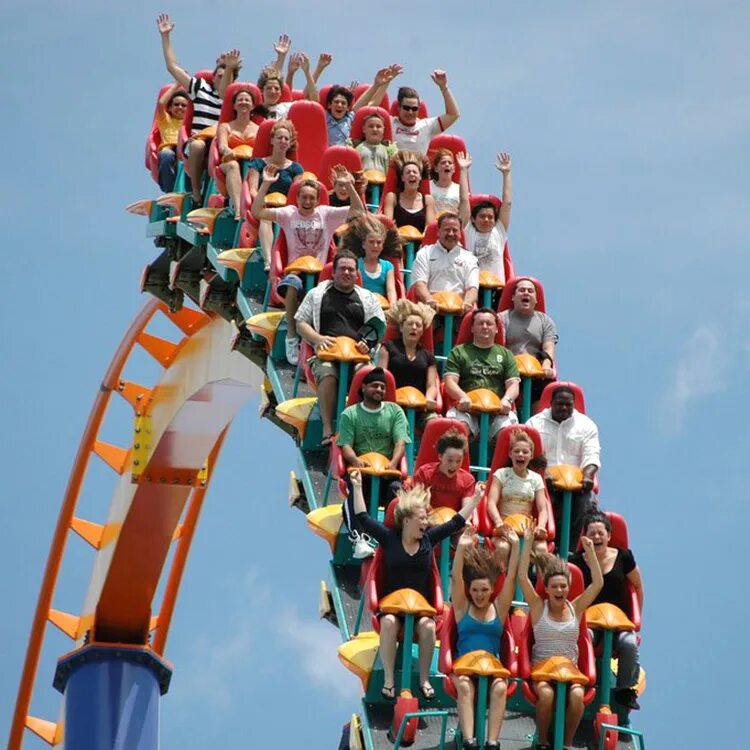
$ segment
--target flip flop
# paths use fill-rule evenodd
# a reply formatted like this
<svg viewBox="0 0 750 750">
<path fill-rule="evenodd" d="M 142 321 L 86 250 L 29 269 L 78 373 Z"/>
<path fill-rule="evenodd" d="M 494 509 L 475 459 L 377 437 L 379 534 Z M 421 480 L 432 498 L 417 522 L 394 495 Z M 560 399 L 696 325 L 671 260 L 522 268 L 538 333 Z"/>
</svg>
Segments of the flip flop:
<svg viewBox="0 0 750 750">
<path fill-rule="evenodd" d="M 387 700 L 395 700 L 395 685 L 388 687 L 384 685 L 381 691 L 381 695 Z"/>
<path fill-rule="evenodd" d="M 435 690 L 429 682 L 424 682 L 420 687 L 420 691 L 427 702 L 431 700 L 435 697 Z"/>
</svg>

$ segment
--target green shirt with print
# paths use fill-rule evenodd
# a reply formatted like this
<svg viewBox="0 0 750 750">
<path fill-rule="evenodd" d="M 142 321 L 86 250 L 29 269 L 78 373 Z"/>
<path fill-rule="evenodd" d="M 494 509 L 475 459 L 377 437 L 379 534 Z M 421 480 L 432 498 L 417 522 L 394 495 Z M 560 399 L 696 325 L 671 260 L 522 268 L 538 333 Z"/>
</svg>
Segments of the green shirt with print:
<svg viewBox="0 0 750 750">
<path fill-rule="evenodd" d="M 344 409 L 338 420 L 339 434 L 337 441 L 338 446 L 349 445 L 358 456 L 370 452 L 377 452 L 391 459 L 395 444 L 401 441 L 411 443 L 407 419 L 401 407 L 394 402 L 382 402 L 381 408 L 372 412 L 359 403 Z"/>
<path fill-rule="evenodd" d="M 488 348 L 480 348 L 471 343 L 455 346 L 449 354 L 446 365 L 445 373 L 458 375 L 460 387 L 465 393 L 480 388 L 486 388 L 502 396 L 505 392 L 505 381 L 511 378 L 519 378 L 519 373 L 513 354 L 505 347 L 495 344 Z"/>
</svg>

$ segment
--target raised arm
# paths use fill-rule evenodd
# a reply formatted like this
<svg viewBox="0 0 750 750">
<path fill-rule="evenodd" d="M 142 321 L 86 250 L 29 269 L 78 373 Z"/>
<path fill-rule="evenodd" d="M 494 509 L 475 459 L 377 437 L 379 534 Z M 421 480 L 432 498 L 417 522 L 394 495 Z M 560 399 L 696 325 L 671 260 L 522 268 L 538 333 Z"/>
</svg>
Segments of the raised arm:
<svg viewBox="0 0 750 750">
<path fill-rule="evenodd" d="M 231 49 L 221 55 L 220 60 L 225 66 L 225 71 L 216 89 L 219 96 L 223 98 L 226 91 L 230 84 L 237 80 L 242 65 L 241 52 L 237 49 Z"/>
<path fill-rule="evenodd" d="M 334 186 L 337 184 L 345 186 L 350 202 L 350 208 L 346 220 L 349 221 L 356 216 L 365 212 L 365 208 L 360 195 L 356 189 L 354 176 L 342 165 L 335 165 L 332 170 L 332 174 Z"/>
<path fill-rule="evenodd" d="M 459 179 L 459 200 L 458 213 L 463 229 L 469 224 L 471 217 L 469 182 L 469 171 L 472 164 L 472 157 L 467 153 L 461 152 L 456 155 L 457 164 L 460 170 Z"/>
<path fill-rule="evenodd" d="M 316 84 L 324 70 L 331 64 L 332 60 L 332 54 L 328 53 L 320 53 L 316 66 L 312 74 L 314 80 Z"/>
<path fill-rule="evenodd" d="M 465 504 L 458 512 L 461 515 L 467 520 L 469 519 L 477 507 L 484 494 L 485 488 L 485 482 L 476 482 L 474 494 L 470 501 Z"/>
<path fill-rule="evenodd" d="M 174 77 L 178 84 L 188 89 L 191 78 L 190 74 L 178 64 L 171 43 L 171 31 L 174 29 L 175 25 L 167 14 L 160 14 L 157 19 L 157 25 L 161 38 L 163 55 L 167 70 Z"/>
<path fill-rule="evenodd" d="M 532 585 L 528 574 L 530 562 L 530 558 L 534 537 L 534 527 L 528 526 L 524 531 L 524 544 L 518 567 L 517 579 L 525 599 L 529 606 L 530 612 L 532 616 L 532 623 L 537 622 L 542 612 L 543 602 Z"/>
<path fill-rule="evenodd" d="M 453 567 L 451 575 L 451 600 L 456 618 L 456 621 L 460 620 L 465 614 L 468 608 L 468 600 L 466 596 L 463 576 L 463 572 L 465 552 L 474 546 L 475 534 L 475 529 L 471 524 L 467 524 L 464 528 L 463 532 L 458 541 L 453 563 Z"/>
<path fill-rule="evenodd" d="M 426 225 L 430 224 L 436 220 L 436 215 L 434 199 L 431 195 L 424 195 L 423 198 L 425 206 L 425 221 Z"/>
<path fill-rule="evenodd" d="M 319 94 L 316 83 L 312 75 L 310 67 L 310 58 L 304 53 L 300 53 L 300 66 L 306 78 L 306 83 L 304 91 L 305 98 L 312 101 L 319 102 Z"/>
<path fill-rule="evenodd" d="M 510 529 L 506 532 L 505 536 L 511 546 L 509 562 L 506 577 L 499 595 L 495 600 L 495 605 L 496 611 L 501 622 L 503 622 L 507 616 L 512 603 L 513 597 L 515 590 L 515 583 L 518 570 L 520 551 L 519 539 L 514 530 Z"/>
<path fill-rule="evenodd" d="M 289 58 L 285 83 L 291 91 L 293 88 L 293 82 L 296 71 L 301 67 L 301 58 L 299 53 L 293 53 Z"/>
<path fill-rule="evenodd" d="M 578 616 L 585 612 L 588 607 L 592 605 L 596 597 L 603 587 L 603 577 L 600 565 L 594 549 L 592 539 L 582 535 L 581 540 L 583 547 L 585 559 L 590 569 L 592 581 L 590 585 L 572 603 Z"/>
<path fill-rule="evenodd" d="M 448 86 L 446 72 L 438 69 L 431 74 L 431 78 L 441 91 L 444 100 L 445 112 L 440 116 L 440 120 L 443 130 L 447 130 L 460 116 L 460 114 L 457 103 L 453 95 Z"/>
<path fill-rule="evenodd" d="M 251 213 L 253 217 L 259 220 L 266 220 L 271 221 L 275 220 L 275 209 L 265 209 L 265 198 L 271 186 L 276 179 L 278 172 L 277 166 L 266 164 L 263 174 L 263 179 L 256 193 L 251 206 Z"/>
<path fill-rule="evenodd" d="M 181 84 L 175 82 L 165 90 L 165 91 L 160 97 L 158 101 L 158 108 L 160 112 L 165 112 L 167 104 L 172 96 L 179 90 L 182 88 Z"/>
<path fill-rule="evenodd" d="M 507 231 L 510 225 L 512 197 L 511 158 L 508 153 L 502 152 L 497 157 L 496 168 L 502 173 L 502 204 L 499 215 L 499 220 Z"/>
<path fill-rule="evenodd" d="M 291 38 L 286 34 L 281 34 L 276 43 L 272 46 L 277 54 L 277 58 L 272 65 L 280 74 L 283 70 L 284 62 L 291 46 Z"/>
</svg>

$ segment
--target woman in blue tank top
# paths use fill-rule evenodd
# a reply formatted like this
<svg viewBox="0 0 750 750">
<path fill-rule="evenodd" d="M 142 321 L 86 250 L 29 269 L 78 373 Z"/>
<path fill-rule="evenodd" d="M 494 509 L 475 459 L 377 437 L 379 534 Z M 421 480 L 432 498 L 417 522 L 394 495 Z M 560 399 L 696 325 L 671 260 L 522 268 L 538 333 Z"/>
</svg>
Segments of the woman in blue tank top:
<svg viewBox="0 0 750 750">
<path fill-rule="evenodd" d="M 499 658 L 500 642 L 504 623 L 511 605 L 519 557 L 519 540 L 515 532 L 510 531 L 507 538 L 511 546 L 508 573 L 498 596 L 493 596 L 499 568 L 491 553 L 484 547 L 475 546 L 474 529 L 467 526 L 458 544 L 452 574 L 451 596 L 457 633 L 456 658 L 477 650 L 486 651 Z M 465 750 L 473 750 L 479 747 L 474 734 L 475 684 L 471 677 L 454 675 L 450 676 L 456 686 L 459 721 Z M 507 685 L 505 679 L 497 678 L 490 685 L 488 704 L 488 733 L 484 748 L 499 748 L 499 737 L 505 710 Z"/>
</svg>

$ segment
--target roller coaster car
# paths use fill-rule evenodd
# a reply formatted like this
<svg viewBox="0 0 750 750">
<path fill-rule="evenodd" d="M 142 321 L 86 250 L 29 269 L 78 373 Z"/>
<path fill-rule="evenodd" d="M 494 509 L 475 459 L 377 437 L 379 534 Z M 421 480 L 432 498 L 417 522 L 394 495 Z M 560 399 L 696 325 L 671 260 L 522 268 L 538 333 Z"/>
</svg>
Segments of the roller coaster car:
<svg viewBox="0 0 750 750">
<path fill-rule="evenodd" d="M 426 423 L 419 450 L 415 460 L 415 471 L 422 465 L 439 461 L 439 456 L 437 450 L 437 443 L 440 437 L 449 430 L 453 429 L 469 438 L 468 426 L 463 421 L 441 417 L 437 417 Z M 470 469 L 468 452 L 465 452 L 461 468 L 467 471 Z"/>
<path fill-rule="evenodd" d="M 332 169 L 336 166 L 341 165 L 345 167 L 350 173 L 355 174 L 362 171 L 362 164 L 360 154 L 352 147 L 341 145 L 334 145 L 328 147 L 323 153 L 319 165 L 319 172 L 320 180 L 328 192 L 333 189 Z"/>
<path fill-rule="evenodd" d="M 161 145 L 161 138 L 158 126 L 159 101 L 172 84 L 168 84 L 161 87 L 158 94 L 151 126 L 146 140 L 144 161 L 146 169 L 150 172 L 153 180 L 158 184 L 158 155 Z M 192 119 L 192 102 L 188 97 L 188 105 L 185 114 L 185 119 Z"/>
<path fill-rule="evenodd" d="M 469 153 L 465 141 L 461 136 L 454 134 L 444 133 L 440 133 L 432 137 L 429 143 L 427 154 L 431 161 L 435 152 L 439 149 L 446 149 L 453 153 L 455 168 L 452 178 L 453 183 L 458 183 L 460 178 L 460 170 L 458 166 L 456 157 L 458 153 Z"/>
<path fill-rule="evenodd" d="M 524 697 L 535 706 L 537 699 L 536 694 L 531 684 L 533 671 L 540 665 L 531 665 L 531 653 L 534 640 L 530 614 L 523 617 L 523 626 L 517 638 L 519 674 L 523 679 L 522 688 Z M 596 694 L 596 670 L 594 652 L 584 613 L 580 621 L 578 643 L 578 656 L 577 669 L 585 678 L 587 687 L 584 692 L 584 705 L 588 705 L 594 698 Z M 571 574 L 569 597 L 571 601 L 580 595 L 584 589 L 582 573 L 574 566 L 569 566 Z M 539 596 L 546 600 L 546 592 L 541 577 L 536 584 L 536 590 Z M 550 680 L 555 679 L 550 676 Z"/>
<path fill-rule="evenodd" d="M 233 99 L 239 91 L 246 91 L 250 92 L 256 104 L 262 101 L 262 95 L 256 84 L 243 82 L 234 82 L 228 86 L 225 92 L 218 124 L 230 122 L 234 119 Z M 209 150 L 208 165 L 208 172 L 214 179 L 217 190 L 223 196 L 227 195 L 224 172 L 219 168 L 222 161 L 218 149 L 218 139 L 214 139 Z M 254 146 L 241 145 L 233 150 L 235 158 L 244 160 L 252 158 Z"/>
<path fill-rule="evenodd" d="M 546 408 L 550 408 L 552 396 L 556 389 L 563 386 L 571 390 L 574 396 L 574 408 L 582 414 L 586 414 L 586 409 L 584 393 L 581 387 L 572 381 L 556 381 L 546 385 L 536 405 L 535 413 L 539 413 Z"/>
<path fill-rule="evenodd" d="M 521 430 L 530 436 L 534 445 L 534 456 L 544 455 L 541 438 L 537 430 L 526 425 L 510 425 L 502 428 L 497 438 L 485 495 L 478 508 L 479 520 L 479 532 L 486 537 L 493 537 L 494 526 L 487 511 L 487 501 L 491 484 L 491 478 L 497 470 L 507 465 L 510 457 L 510 436 L 516 430 Z M 548 548 L 551 552 L 554 548 L 555 528 L 554 515 L 551 502 L 545 486 L 545 497 L 547 508 L 547 532 Z M 535 503 L 532 514 L 535 519 L 537 514 Z"/>
<path fill-rule="evenodd" d="M 277 293 L 278 282 L 286 275 L 288 263 L 286 234 L 280 230 L 272 248 L 269 282 L 271 284 L 270 301 L 271 306 L 284 307 L 284 299 Z M 295 181 L 290 187 L 287 197 L 287 205 L 296 205 L 301 181 Z M 321 182 L 319 205 L 328 205 L 328 195 Z M 332 244 L 329 251 L 328 261 L 331 262 L 336 246 Z"/>
<path fill-rule="evenodd" d="M 445 675 L 443 684 L 445 692 L 453 699 L 457 699 L 457 692 L 451 676 L 456 659 L 457 639 L 457 628 L 454 610 L 451 606 L 445 613 L 439 638 L 440 638 L 439 660 L 438 669 Z M 518 677 L 518 666 L 517 649 L 511 628 L 503 627 L 500 646 L 500 659 L 512 678 Z M 511 679 L 508 683 L 506 696 L 509 697 L 515 693 L 518 683 Z M 504 579 L 499 577 L 493 593 L 493 599 L 498 594 Z"/>
<path fill-rule="evenodd" d="M 335 441 L 331 446 L 331 465 L 334 470 L 334 477 L 339 478 L 339 491 L 342 497 L 347 497 L 347 488 L 344 479 L 347 468 L 341 451 Z M 347 407 L 361 402 L 362 398 L 361 390 L 363 378 L 375 367 L 371 365 L 365 365 L 359 369 L 352 375 L 347 398 Z M 386 383 L 385 401 L 397 402 L 395 379 L 389 371 L 385 369 Z M 399 467 L 402 481 L 406 481 L 408 475 L 406 457 L 404 456 Z"/>
<path fill-rule="evenodd" d="M 356 143 L 365 140 L 363 129 L 364 120 L 369 116 L 373 114 L 378 114 L 383 118 L 384 124 L 384 133 L 383 140 L 389 142 L 393 142 L 392 123 L 390 116 L 385 108 L 381 106 L 363 106 L 356 111 L 352 124 L 350 136 L 352 141 Z"/>
<path fill-rule="evenodd" d="M 320 171 L 320 165 L 323 154 L 328 146 L 328 133 L 325 109 L 316 102 L 302 100 L 294 103 L 290 108 L 288 117 L 294 125 L 297 132 L 297 160 L 306 170 L 318 175 Z"/>
</svg>

